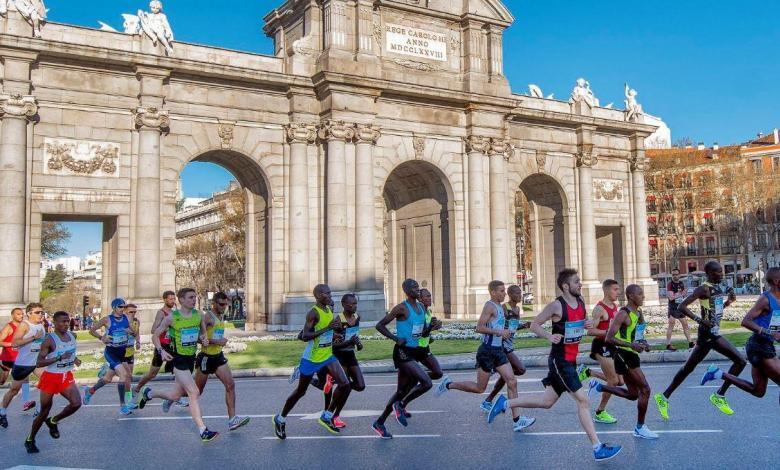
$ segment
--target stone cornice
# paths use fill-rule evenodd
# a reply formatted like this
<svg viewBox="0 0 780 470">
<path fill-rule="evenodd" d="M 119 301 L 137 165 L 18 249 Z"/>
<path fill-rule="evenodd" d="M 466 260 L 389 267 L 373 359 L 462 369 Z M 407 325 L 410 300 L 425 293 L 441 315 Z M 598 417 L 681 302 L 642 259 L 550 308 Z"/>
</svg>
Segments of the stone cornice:
<svg viewBox="0 0 780 470">
<path fill-rule="evenodd" d="M 315 142 L 317 135 L 317 128 L 314 124 L 298 123 L 291 123 L 284 126 L 285 135 L 288 143 L 299 143 L 312 144 Z"/>
<path fill-rule="evenodd" d="M 345 121 L 328 120 L 320 124 L 317 134 L 320 139 L 324 141 L 334 140 L 349 141 L 355 137 L 355 129 L 354 124 L 343 122 Z"/>
<path fill-rule="evenodd" d="M 161 110 L 155 107 L 139 107 L 134 110 L 134 121 L 136 128 L 140 129 L 144 128 L 148 128 L 156 130 L 164 130 L 169 128 L 170 124 L 170 119 L 167 110 Z"/>
<path fill-rule="evenodd" d="M 355 134 L 355 138 L 357 143 L 365 143 L 376 144 L 381 134 L 379 127 L 372 124 L 357 124 Z"/>
<path fill-rule="evenodd" d="M 0 115 L 3 117 L 30 119 L 38 113 L 38 106 L 36 98 L 30 95 L 12 94 L 0 94 Z"/>
</svg>

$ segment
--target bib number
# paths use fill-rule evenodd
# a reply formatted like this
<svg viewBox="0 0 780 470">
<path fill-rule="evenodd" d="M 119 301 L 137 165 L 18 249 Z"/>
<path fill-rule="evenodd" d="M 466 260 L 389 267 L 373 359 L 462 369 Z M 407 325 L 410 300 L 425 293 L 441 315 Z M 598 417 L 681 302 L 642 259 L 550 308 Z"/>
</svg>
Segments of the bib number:
<svg viewBox="0 0 780 470">
<path fill-rule="evenodd" d="M 508 326 L 510 331 L 513 332 L 517 331 L 518 328 L 520 323 L 518 319 L 510 319 L 509 322 Z"/>
<path fill-rule="evenodd" d="M 122 332 L 116 332 L 111 335 L 111 345 L 118 347 L 125 346 L 128 341 L 128 337 L 126 333 Z"/>
<path fill-rule="evenodd" d="M 422 333 L 424 328 L 424 324 L 417 324 L 412 326 L 412 338 L 415 339 L 419 339 L 422 335 Z"/>
<path fill-rule="evenodd" d="M 713 304 L 714 306 L 711 321 L 712 319 L 713 326 L 711 329 L 712 334 L 718 334 L 721 320 L 723 315 L 725 303 L 725 297 L 720 295 L 713 298 Z"/>
<path fill-rule="evenodd" d="M 329 347 L 331 346 L 333 342 L 333 338 L 334 334 L 333 330 L 329 330 L 319 336 L 318 344 L 320 348 L 324 348 Z"/>
<path fill-rule="evenodd" d="M 645 339 L 645 333 L 647 325 L 648 324 L 644 323 L 642 324 L 637 324 L 635 332 L 635 341 L 644 341 Z"/>
<path fill-rule="evenodd" d="M 181 345 L 184 347 L 188 347 L 195 346 L 198 340 L 198 336 L 200 329 L 197 327 L 183 328 L 180 333 L 181 339 Z"/>
<path fill-rule="evenodd" d="M 30 351 L 32 353 L 40 352 L 41 346 L 43 344 L 45 337 L 45 335 L 40 338 L 33 340 L 31 344 Z"/>
<path fill-rule="evenodd" d="M 348 341 L 359 334 L 359 327 L 355 326 L 353 327 L 348 327 L 345 332 L 344 341 Z"/>
<path fill-rule="evenodd" d="M 579 343 L 581 339 L 584 334 L 585 320 L 578 321 L 565 322 L 565 327 L 564 344 L 570 344 Z"/>
<path fill-rule="evenodd" d="M 776 310 L 772 312 L 772 316 L 770 322 L 769 329 L 771 332 L 775 332 L 780 331 L 780 310 Z"/>
<path fill-rule="evenodd" d="M 68 368 L 72 366 L 75 362 L 76 356 L 76 352 L 75 348 L 70 350 L 66 351 L 63 354 L 63 355 L 69 352 L 72 353 L 70 357 L 66 359 L 62 359 L 58 361 L 56 367 L 59 368 Z"/>
<path fill-rule="evenodd" d="M 220 340 L 224 338 L 224 329 L 214 329 L 212 335 L 212 339 L 215 340 Z"/>
</svg>

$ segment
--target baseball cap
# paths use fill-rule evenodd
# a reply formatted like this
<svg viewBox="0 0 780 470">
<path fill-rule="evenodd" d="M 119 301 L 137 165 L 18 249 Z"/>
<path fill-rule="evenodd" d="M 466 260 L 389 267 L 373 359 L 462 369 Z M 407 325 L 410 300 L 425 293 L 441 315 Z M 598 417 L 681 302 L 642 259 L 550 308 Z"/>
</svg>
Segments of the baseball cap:
<svg viewBox="0 0 780 470">
<path fill-rule="evenodd" d="M 114 309 L 118 307 L 122 307 L 126 305 L 125 299 L 121 298 L 115 298 L 111 303 L 111 308 Z"/>
</svg>

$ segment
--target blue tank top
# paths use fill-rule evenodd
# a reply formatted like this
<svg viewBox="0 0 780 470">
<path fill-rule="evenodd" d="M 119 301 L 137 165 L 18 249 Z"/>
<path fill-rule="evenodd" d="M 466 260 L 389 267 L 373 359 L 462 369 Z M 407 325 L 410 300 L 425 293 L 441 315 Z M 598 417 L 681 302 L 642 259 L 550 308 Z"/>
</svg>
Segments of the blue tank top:
<svg viewBox="0 0 780 470">
<path fill-rule="evenodd" d="M 488 325 L 489 328 L 494 329 L 503 330 L 505 326 L 505 316 L 503 307 L 495 302 L 489 301 L 488 303 L 494 307 L 496 311 L 496 317 Z M 502 347 L 503 343 L 503 338 L 500 336 L 489 334 L 483 334 L 482 341 L 485 344 L 494 347 Z"/>
<path fill-rule="evenodd" d="M 128 335 L 126 331 L 130 326 L 127 316 L 123 314 L 120 320 L 117 320 L 115 316 L 112 314 L 108 316 L 109 322 L 107 330 L 107 334 L 111 337 L 111 340 L 107 346 L 113 348 L 125 348 L 128 343 Z"/>
<path fill-rule="evenodd" d="M 397 320 L 397 330 L 396 335 L 400 338 L 406 339 L 406 347 L 418 347 L 419 340 L 422 336 L 423 330 L 425 326 L 425 307 L 417 301 L 416 306 L 412 306 L 408 301 L 404 301 L 408 314 L 406 319 L 401 321 Z"/>
<path fill-rule="evenodd" d="M 767 298 L 769 302 L 769 311 L 759 316 L 755 319 L 755 323 L 764 328 L 768 329 L 772 332 L 780 331 L 780 304 L 772 294 L 768 291 L 763 293 Z M 770 335 L 760 335 L 763 337 L 768 338 L 772 338 Z"/>
</svg>

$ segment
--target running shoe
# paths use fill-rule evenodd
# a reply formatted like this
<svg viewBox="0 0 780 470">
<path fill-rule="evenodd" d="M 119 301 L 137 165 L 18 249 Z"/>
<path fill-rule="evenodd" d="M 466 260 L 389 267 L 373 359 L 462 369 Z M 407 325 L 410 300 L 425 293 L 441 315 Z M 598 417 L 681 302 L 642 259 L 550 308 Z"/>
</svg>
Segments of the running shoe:
<svg viewBox="0 0 780 470">
<path fill-rule="evenodd" d="M 578 378 L 581 382 L 585 382 L 588 378 L 590 375 L 590 369 L 585 364 L 581 364 L 577 366 L 577 370 Z"/>
<path fill-rule="evenodd" d="M 1 414 L 0 417 L 0 427 L 7 428 L 8 428 L 8 423 L 7 416 L 3 414 Z"/>
<path fill-rule="evenodd" d="M 151 388 L 148 386 L 144 386 L 139 393 L 138 408 L 143 409 L 147 403 L 152 400 L 151 395 Z"/>
<path fill-rule="evenodd" d="M 128 404 L 127 402 L 127 407 L 131 410 L 136 409 L 138 408 L 138 404 L 134 401 L 136 400 L 131 400 Z"/>
<path fill-rule="evenodd" d="M 381 439 L 391 439 L 394 437 L 387 430 L 384 424 L 381 424 L 376 421 L 372 424 L 372 430 L 373 428 L 374 432 L 378 434 Z"/>
<path fill-rule="evenodd" d="M 103 379 L 107 373 L 109 369 L 109 365 L 107 363 L 103 363 L 103 364 L 97 373 L 97 378 L 99 379 Z"/>
<path fill-rule="evenodd" d="M 404 414 L 407 419 L 412 417 L 412 415 L 405 407 L 404 409 Z"/>
<path fill-rule="evenodd" d="M 275 415 L 272 419 L 274 426 L 274 432 L 277 438 L 282 440 L 286 439 L 286 423 L 278 420 L 282 417 L 279 415 Z"/>
<path fill-rule="evenodd" d="M 480 409 L 485 413 L 489 413 L 493 403 L 491 401 L 485 400 L 485 402 L 484 400 L 480 406 Z"/>
<path fill-rule="evenodd" d="M 661 393 L 655 393 L 654 397 L 658 410 L 660 414 L 663 419 L 668 421 L 669 419 L 668 410 L 669 412 L 669 403 L 667 398 Z"/>
<path fill-rule="evenodd" d="M 245 417 L 234 416 L 228 423 L 230 431 L 233 431 L 249 423 L 251 418 Z"/>
<path fill-rule="evenodd" d="M 518 421 L 513 423 L 513 431 L 518 432 L 531 426 L 536 422 L 536 418 L 532 418 L 521 416 Z"/>
<path fill-rule="evenodd" d="M 491 424 L 496 418 L 500 414 L 505 412 L 507 408 L 507 398 L 503 395 L 499 395 L 497 398 L 488 414 L 488 424 Z"/>
<path fill-rule="evenodd" d="M 122 405 L 120 408 L 120 414 L 124 416 L 128 416 L 128 415 L 132 414 L 132 410 L 126 405 Z"/>
<path fill-rule="evenodd" d="M 695 345 L 695 343 L 693 342 L 689 342 L 688 347 L 689 349 L 693 349 Z"/>
<path fill-rule="evenodd" d="M 677 348 L 670 344 L 669 343 L 666 347 L 666 350 L 671 351 L 677 351 Z"/>
<path fill-rule="evenodd" d="M 710 395 L 710 401 L 718 410 L 727 415 L 733 415 L 734 411 L 731 408 L 726 400 L 725 396 L 721 396 L 714 393 Z"/>
<path fill-rule="evenodd" d="M 442 380 L 437 386 L 435 391 L 435 395 L 438 397 L 442 396 L 443 394 L 449 390 L 448 385 L 452 383 L 452 380 L 448 377 L 450 376 L 445 376 Z"/>
<path fill-rule="evenodd" d="M 340 429 L 335 426 L 333 422 L 333 417 L 326 417 L 324 413 L 323 413 L 318 420 L 318 423 L 329 432 L 333 434 L 340 434 Z"/>
<path fill-rule="evenodd" d="M 217 438 L 219 434 L 218 432 L 205 429 L 200 435 L 201 441 L 204 442 L 209 442 Z"/>
<path fill-rule="evenodd" d="M 588 397 L 589 399 L 597 393 L 600 393 L 602 390 L 602 384 L 596 380 L 595 379 L 591 379 L 589 383 Z"/>
<path fill-rule="evenodd" d="M 300 370 L 299 366 L 295 366 L 288 378 L 288 382 L 291 384 L 295 382 L 300 376 Z"/>
<path fill-rule="evenodd" d="M 710 365 L 700 381 L 700 385 L 704 386 L 707 382 L 722 378 L 722 373 L 719 368 L 715 365 Z"/>
<path fill-rule="evenodd" d="M 333 378 L 329 373 L 326 377 L 326 379 L 325 383 L 323 387 L 323 392 L 326 394 L 330 394 L 332 390 L 334 382 Z"/>
<path fill-rule="evenodd" d="M 614 446 L 607 444 L 603 444 L 596 450 L 594 450 L 594 457 L 597 462 L 609 460 L 619 454 L 623 447 L 619 445 Z"/>
<path fill-rule="evenodd" d="M 39 411 L 37 407 L 33 412 L 33 416 L 34 418 L 38 416 L 39 415 Z"/>
<path fill-rule="evenodd" d="M 649 430 L 645 423 L 640 427 L 635 427 L 633 433 L 634 437 L 653 440 L 654 439 L 658 439 L 659 435 Z"/>
<path fill-rule="evenodd" d="M 176 401 L 176 405 L 177 405 L 180 407 L 189 407 L 189 404 L 188 397 L 184 396 L 186 397 L 181 397 L 180 399 Z"/>
<path fill-rule="evenodd" d="M 33 401 L 28 401 L 23 404 L 23 406 L 22 411 L 25 412 L 30 410 L 31 409 L 35 408 L 36 404 L 36 401 L 32 400 Z"/>
<path fill-rule="evenodd" d="M 164 413 L 168 413 L 173 403 L 172 401 L 165 399 L 164 399 L 161 404 L 162 410 Z"/>
<path fill-rule="evenodd" d="M 90 388 L 85 386 L 84 388 L 83 405 L 88 406 L 90 403 L 91 399 L 94 394 L 94 392 L 92 392 Z"/>
<path fill-rule="evenodd" d="M 60 435 L 57 424 L 53 422 L 53 418 L 49 417 L 44 422 L 48 428 L 50 434 L 53 439 L 59 439 Z"/>
<path fill-rule="evenodd" d="M 617 423 L 617 419 L 610 415 L 606 410 L 601 410 L 603 411 L 596 412 L 594 416 L 594 422 L 598 423 L 607 424 L 613 424 Z"/>
<path fill-rule="evenodd" d="M 342 429 L 344 428 L 348 425 L 338 416 L 334 416 L 333 421 L 334 424 L 337 428 Z"/>
<path fill-rule="evenodd" d="M 34 440 L 26 439 L 24 445 L 26 450 L 28 454 L 38 453 L 40 452 L 36 445 Z"/>
<path fill-rule="evenodd" d="M 393 414 L 399 424 L 405 427 L 409 425 L 405 415 L 403 406 L 400 401 L 395 401 L 392 405 Z"/>
</svg>

